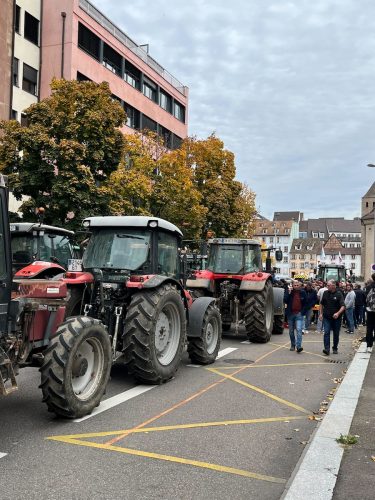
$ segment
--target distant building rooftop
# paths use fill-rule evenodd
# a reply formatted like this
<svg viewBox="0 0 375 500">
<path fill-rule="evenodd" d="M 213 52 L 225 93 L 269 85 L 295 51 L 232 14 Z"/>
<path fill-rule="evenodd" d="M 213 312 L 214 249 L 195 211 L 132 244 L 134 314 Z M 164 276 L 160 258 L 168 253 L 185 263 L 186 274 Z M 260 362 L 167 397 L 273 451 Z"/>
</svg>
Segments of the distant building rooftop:
<svg viewBox="0 0 375 500">
<path fill-rule="evenodd" d="M 273 220 L 276 221 L 285 221 L 289 220 L 292 221 L 299 222 L 303 220 L 303 213 L 298 211 L 289 211 L 285 212 L 274 212 L 274 215 Z"/>
</svg>

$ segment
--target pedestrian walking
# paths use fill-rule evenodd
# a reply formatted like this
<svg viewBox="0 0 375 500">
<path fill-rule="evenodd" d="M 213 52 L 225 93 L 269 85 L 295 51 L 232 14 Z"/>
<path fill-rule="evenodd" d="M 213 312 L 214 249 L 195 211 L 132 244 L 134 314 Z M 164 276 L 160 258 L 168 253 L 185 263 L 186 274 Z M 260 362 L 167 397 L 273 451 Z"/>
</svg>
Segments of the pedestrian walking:
<svg viewBox="0 0 375 500">
<path fill-rule="evenodd" d="M 357 284 L 354 291 L 356 296 L 355 301 L 355 316 L 357 323 L 357 325 L 365 325 L 365 320 L 366 298 L 366 294 L 364 290 L 362 290 L 361 285 Z"/>
<path fill-rule="evenodd" d="M 298 354 L 303 351 L 302 342 L 302 333 L 304 317 L 307 305 L 307 296 L 305 290 L 303 291 L 301 282 L 294 280 L 292 284 L 292 291 L 285 290 L 284 295 L 284 301 L 287 306 L 286 309 L 286 314 L 288 322 L 290 339 L 291 345 L 290 350 L 292 351 L 296 350 Z"/>
<path fill-rule="evenodd" d="M 375 333 L 375 273 L 371 275 L 372 281 L 366 288 L 366 311 L 367 315 L 366 328 L 367 328 L 366 333 L 366 341 L 367 347 L 366 351 L 371 353 L 373 348 Z"/>
<path fill-rule="evenodd" d="M 348 328 L 347 333 L 352 334 L 354 334 L 354 330 L 355 324 L 354 320 L 355 294 L 354 289 L 353 291 L 353 286 L 350 282 L 346 286 L 346 295 L 344 300 L 345 310 L 345 314 L 347 321 Z"/>
<path fill-rule="evenodd" d="M 313 312 L 313 308 L 317 302 L 318 301 L 317 294 L 317 293 L 311 282 L 307 282 L 305 286 L 305 290 L 307 297 L 306 310 L 304 320 L 304 326 L 302 334 L 303 333 L 308 333 L 308 330 L 311 324 L 311 321 Z"/>
<path fill-rule="evenodd" d="M 323 294 L 320 304 L 320 319 L 323 320 L 324 336 L 323 340 L 324 344 L 323 353 L 328 356 L 330 353 L 330 332 L 333 331 L 333 347 L 332 351 L 334 355 L 338 353 L 339 336 L 341 324 L 341 317 L 343 312 L 345 311 L 344 300 L 342 293 L 337 288 L 335 280 L 329 280 L 327 284 L 328 289 Z"/>
<path fill-rule="evenodd" d="M 319 311 L 320 309 L 320 303 L 323 296 L 324 292 L 328 290 L 326 283 L 323 283 L 321 287 L 319 289 L 317 293 L 317 295 L 319 306 Z M 319 333 L 323 333 L 323 322 L 319 312 L 318 313 L 317 330 Z"/>
</svg>

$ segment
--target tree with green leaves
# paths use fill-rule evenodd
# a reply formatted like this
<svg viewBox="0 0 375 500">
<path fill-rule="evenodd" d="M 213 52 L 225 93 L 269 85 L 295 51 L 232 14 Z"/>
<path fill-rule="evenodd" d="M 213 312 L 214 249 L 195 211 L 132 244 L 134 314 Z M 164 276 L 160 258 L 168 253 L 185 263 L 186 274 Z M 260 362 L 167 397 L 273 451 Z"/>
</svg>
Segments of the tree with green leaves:
<svg viewBox="0 0 375 500">
<path fill-rule="evenodd" d="M 23 203 L 21 210 L 25 218 L 32 216 L 37 207 L 42 206 L 46 208 L 45 222 L 74 228 L 79 227 L 82 219 L 88 215 L 104 215 L 109 213 L 107 193 L 101 185 L 117 168 L 123 155 L 124 138 L 119 128 L 125 121 L 125 112 L 117 101 L 113 100 L 107 83 L 84 82 L 60 80 L 53 80 L 51 84 L 52 95 L 42 101 L 29 107 L 25 112 L 28 126 L 23 128 L 17 121 L 0 121 L 0 170 L 9 176 L 10 185 L 16 198 L 21 199 L 21 195 L 30 196 L 29 200 Z"/>
</svg>

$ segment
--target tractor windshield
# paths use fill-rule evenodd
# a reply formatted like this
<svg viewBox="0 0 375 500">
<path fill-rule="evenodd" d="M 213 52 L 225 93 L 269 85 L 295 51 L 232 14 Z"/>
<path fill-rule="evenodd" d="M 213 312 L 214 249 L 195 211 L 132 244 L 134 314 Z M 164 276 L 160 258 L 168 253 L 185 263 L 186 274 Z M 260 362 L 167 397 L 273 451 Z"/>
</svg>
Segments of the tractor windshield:
<svg viewBox="0 0 375 500">
<path fill-rule="evenodd" d="M 323 281 L 333 280 L 336 281 L 346 281 L 346 272 L 344 268 L 336 267 L 332 267 L 326 266 L 328 267 L 321 267 L 319 271 L 318 278 L 319 279 Z"/>
<path fill-rule="evenodd" d="M 45 261 L 49 262 L 52 261 L 56 262 L 67 269 L 68 259 L 74 258 L 74 252 L 72 244 L 69 237 L 65 235 L 49 233 L 43 231 L 39 231 L 27 233 L 11 233 L 12 260 L 14 266 L 19 267 L 29 264 L 35 260 Z"/>
<path fill-rule="evenodd" d="M 229 245 L 211 245 L 209 254 L 209 258 L 207 268 L 208 269 L 216 273 L 245 274 L 254 271 L 258 271 L 261 266 L 261 255 L 260 246 L 254 245 Z"/>
<path fill-rule="evenodd" d="M 141 267 L 148 259 L 151 233 L 147 230 L 141 229 L 117 228 L 113 229 L 105 229 L 94 231 L 90 239 L 83 257 L 83 265 L 85 269 L 99 268 L 102 269 L 116 269 L 133 271 Z"/>
</svg>

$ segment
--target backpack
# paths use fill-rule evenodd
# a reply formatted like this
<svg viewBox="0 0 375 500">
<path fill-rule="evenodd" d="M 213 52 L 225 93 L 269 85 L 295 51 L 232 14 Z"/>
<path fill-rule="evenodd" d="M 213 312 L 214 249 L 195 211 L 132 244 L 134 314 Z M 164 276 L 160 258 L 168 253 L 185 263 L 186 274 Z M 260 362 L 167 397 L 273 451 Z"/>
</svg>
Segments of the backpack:
<svg viewBox="0 0 375 500">
<path fill-rule="evenodd" d="M 375 289 L 373 286 L 369 291 L 366 298 L 366 306 L 367 310 L 372 311 L 370 312 L 375 312 Z"/>
</svg>

